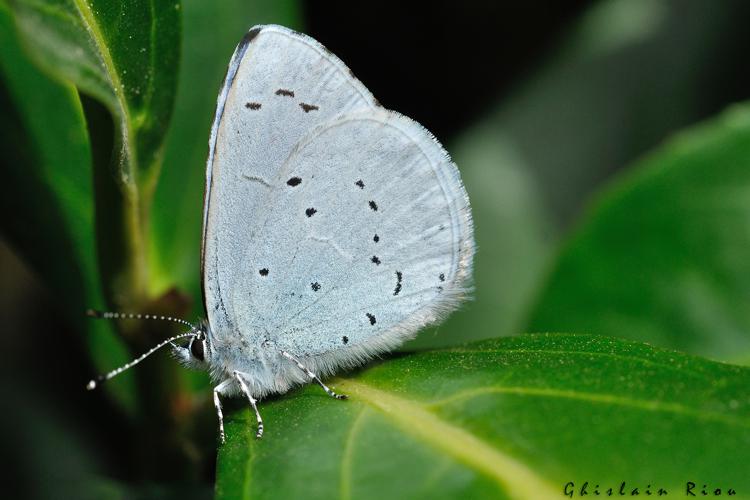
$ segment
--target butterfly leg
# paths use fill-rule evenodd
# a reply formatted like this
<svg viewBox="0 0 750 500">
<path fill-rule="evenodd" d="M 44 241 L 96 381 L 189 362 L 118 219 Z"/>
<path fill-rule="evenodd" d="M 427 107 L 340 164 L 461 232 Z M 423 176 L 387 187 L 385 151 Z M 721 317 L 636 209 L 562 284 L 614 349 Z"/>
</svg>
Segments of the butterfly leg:
<svg viewBox="0 0 750 500">
<path fill-rule="evenodd" d="M 226 379 L 213 389 L 213 398 L 214 404 L 217 414 L 219 425 L 219 433 L 221 444 L 225 444 L 225 435 L 223 417 L 222 407 L 220 397 L 223 393 L 230 385 L 234 381 L 231 379 Z"/>
<path fill-rule="evenodd" d="M 348 396 L 341 394 L 337 394 L 322 382 L 318 376 L 308 369 L 296 358 L 287 352 L 285 351 L 281 351 L 281 354 L 286 358 L 295 363 L 297 367 L 307 374 L 310 378 L 320 385 L 328 395 L 337 399 L 343 400 L 348 398 Z"/>
<path fill-rule="evenodd" d="M 239 384 L 242 391 L 245 395 L 250 403 L 251 406 L 255 413 L 258 427 L 257 426 L 256 438 L 259 439 L 263 436 L 264 427 L 263 422 L 261 416 L 257 407 L 257 400 L 253 398 L 247 385 L 245 381 L 242 376 L 243 374 L 237 371 L 234 371 L 233 374 L 234 377 Z"/>
</svg>

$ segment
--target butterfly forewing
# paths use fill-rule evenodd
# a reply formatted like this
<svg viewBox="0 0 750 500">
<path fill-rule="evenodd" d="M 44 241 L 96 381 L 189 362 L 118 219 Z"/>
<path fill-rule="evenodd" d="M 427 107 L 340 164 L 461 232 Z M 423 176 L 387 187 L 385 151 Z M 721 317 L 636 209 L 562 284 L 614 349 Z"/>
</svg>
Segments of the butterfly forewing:
<svg viewBox="0 0 750 500">
<path fill-rule="evenodd" d="M 208 318 L 214 330 L 235 329 L 234 314 L 226 295 L 234 286 L 236 281 L 246 279 L 238 271 L 247 248 L 262 243 L 250 229 L 267 208 L 267 199 L 274 194 L 270 184 L 298 141 L 315 126 L 343 112 L 376 107 L 375 101 L 365 87 L 351 76 L 345 65 L 309 37 L 278 26 L 265 26 L 252 29 L 237 49 L 231 63 L 220 95 L 209 147 L 203 238 L 203 275 L 204 297 Z"/>
</svg>

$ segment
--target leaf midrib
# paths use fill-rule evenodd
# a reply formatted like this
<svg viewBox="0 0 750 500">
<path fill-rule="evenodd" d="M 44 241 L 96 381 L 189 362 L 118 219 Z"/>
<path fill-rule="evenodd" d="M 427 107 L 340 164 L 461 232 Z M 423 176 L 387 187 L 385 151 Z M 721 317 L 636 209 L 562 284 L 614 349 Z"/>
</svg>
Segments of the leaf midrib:
<svg viewBox="0 0 750 500">
<path fill-rule="evenodd" d="M 560 498 L 556 489 L 524 464 L 494 448 L 467 431 L 445 421 L 418 404 L 383 391 L 361 382 L 341 379 L 338 386 L 387 416 L 405 432 L 445 452 L 454 458 L 495 481 L 512 498 L 527 499 Z"/>
<path fill-rule="evenodd" d="M 127 149 L 131 164 L 135 164 L 136 159 L 131 141 L 130 119 L 128 106 L 124 94 L 124 89 L 106 41 L 88 3 L 84 0 L 73 0 L 81 16 L 84 26 L 89 33 L 99 55 L 110 82 L 121 113 L 122 128 L 122 132 L 125 136 L 125 144 Z M 132 168 L 130 174 L 133 175 Z"/>
<path fill-rule="evenodd" d="M 351 485 L 353 453 L 355 439 L 362 427 L 365 415 L 367 411 L 367 407 L 363 407 L 354 419 L 348 433 L 344 446 L 344 450 L 341 463 L 340 489 L 340 499 L 347 500 L 352 498 L 351 492 L 352 490 Z"/>
<path fill-rule="evenodd" d="M 714 412 L 695 409 L 676 403 L 669 403 L 653 400 L 626 398 L 610 394 L 584 392 L 564 390 L 549 388 L 541 388 L 518 386 L 507 386 L 503 387 L 483 387 L 472 389 L 457 393 L 443 399 L 431 402 L 425 406 L 429 408 L 435 408 L 449 404 L 453 402 L 476 397 L 487 394 L 507 394 L 580 400 L 593 403 L 606 404 L 629 407 L 648 411 L 665 412 L 693 417 L 702 420 L 718 421 L 724 424 L 750 428 L 750 420 Z"/>
</svg>

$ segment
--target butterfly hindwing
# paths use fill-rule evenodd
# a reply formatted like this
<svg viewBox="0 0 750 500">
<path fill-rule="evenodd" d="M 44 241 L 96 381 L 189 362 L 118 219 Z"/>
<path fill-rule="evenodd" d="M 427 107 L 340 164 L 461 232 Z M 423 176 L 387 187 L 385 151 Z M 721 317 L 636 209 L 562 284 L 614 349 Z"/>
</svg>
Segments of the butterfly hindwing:
<svg viewBox="0 0 750 500">
<path fill-rule="evenodd" d="M 298 144 L 271 183 L 272 195 L 264 212 L 250 227 L 260 244 L 249 247 L 243 258 L 241 274 L 246 278 L 235 290 L 234 305 L 238 321 L 255 331 L 265 331 L 276 346 L 306 358 L 308 363 L 325 372 L 396 346 L 455 307 L 464 294 L 473 252 L 473 243 L 468 201 L 456 168 L 442 148 L 423 127 L 402 115 L 381 109 L 349 113 L 315 128 Z"/>
</svg>

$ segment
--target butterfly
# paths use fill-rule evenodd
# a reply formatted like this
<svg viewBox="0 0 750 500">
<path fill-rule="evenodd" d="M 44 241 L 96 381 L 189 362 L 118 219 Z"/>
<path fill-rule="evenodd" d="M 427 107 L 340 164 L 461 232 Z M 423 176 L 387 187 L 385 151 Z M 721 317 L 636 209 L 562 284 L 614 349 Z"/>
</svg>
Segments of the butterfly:
<svg viewBox="0 0 750 500">
<path fill-rule="evenodd" d="M 127 317 L 179 321 L 190 330 L 164 341 L 135 360 L 89 383 L 89 389 L 133 366 L 163 346 L 171 345 L 176 358 L 188 367 L 208 370 L 215 383 L 213 399 L 218 417 L 220 441 L 225 441 L 221 398 L 243 394 L 256 414 L 258 439 L 264 430 L 257 402 L 266 395 L 285 392 L 299 384 L 316 381 L 332 398 L 346 399 L 326 386 L 320 378 L 363 364 L 377 354 L 390 351 L 455 310 L 470 290 L 474 241 L 470 204 L 457 168 L 435 137 L 418 123 L 394 111 L 385 110 L 342 61 L 310 37 L 278 25 L 262 25 L 251 28 L 233 53 L 219 96 L 209 142 L 202 231 L 202 284 L 206 319 L 196 324 L 173 318 L 109 312 L 91 312 L 92 316 L 114 319 Z"/>
</svg>

